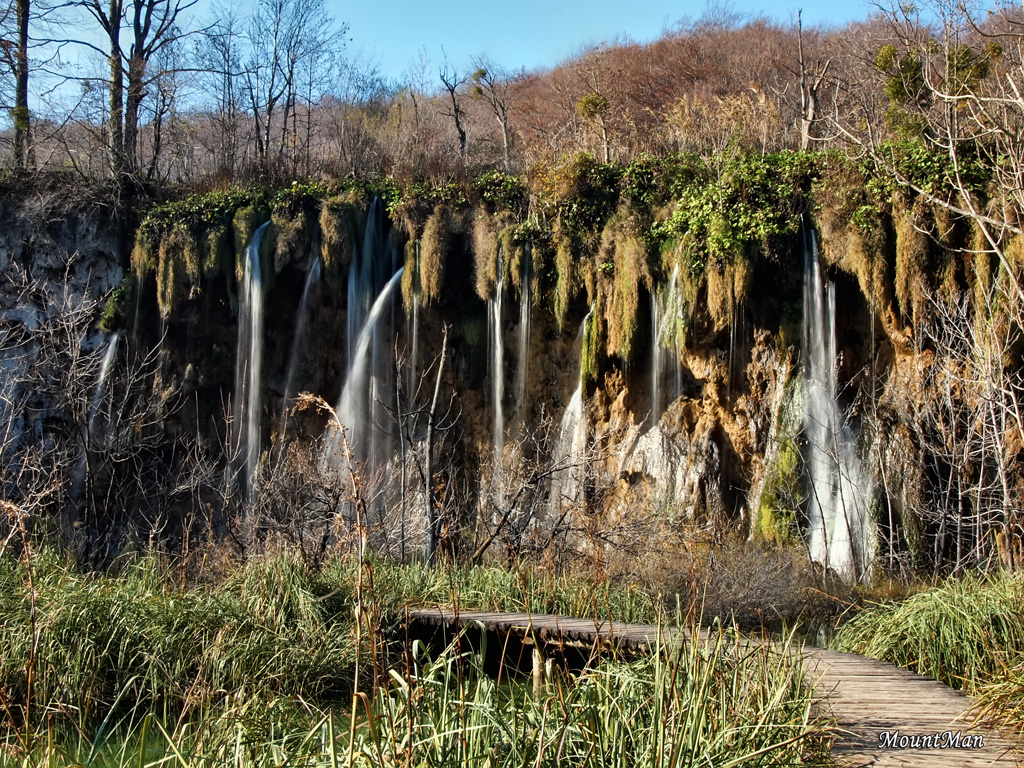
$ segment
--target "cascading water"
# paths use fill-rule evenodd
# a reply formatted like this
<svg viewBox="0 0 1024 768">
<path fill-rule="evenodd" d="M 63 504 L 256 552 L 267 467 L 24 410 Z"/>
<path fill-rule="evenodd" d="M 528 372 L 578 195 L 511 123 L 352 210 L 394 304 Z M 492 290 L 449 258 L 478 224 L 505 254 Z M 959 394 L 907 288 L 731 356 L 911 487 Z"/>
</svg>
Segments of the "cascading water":
<svg viewBox="0 0 1024 768">
<path fill-rule="evenodd" d="M 504 347 L 502 335 L 502 305 L 504 290 L 504 278 L 500 263 L 501 259 L 499 251 L 499 272 L 494 297 L 488 301 L 488 353 L 493 421 L 492 441 L 494 452 L 494 466 L 492 478 L 492 486 L 498 496 L 501 491 L 502 469 L 505 429 L 503 408 L 504 386 Z"/>
<path fill-rule="evenodd" d="M 372 417 L 374 402 L 371 398 L 374 393 L 372 369 L 372 354 L 379 323 L 384 316 L 395 289 L 405 268 L 401 268 L 393 275 L 378 295 L 356 340 L 349 368 L 349 374 L 336 409 L 337 416 L 344 428 L 350 449 L 356 459 L 364 460 L 371 458 L 371 436 L 375 428 Z"/>
<path fill-rule="evenodd" d="M 651 289 L 651 340 L 652 344 L 651 353 L 651 401 L 650 418 L 652 424 L 656 424 L 660 418 L 661 412 L 660 382 L 663 366 L 662 361 L 661 338 L 660 304 L 657 290 Z"/>
<path fill-rule="evenodd" d="M 236 480 L 245 491 L 250 502 L 255 499 L 260 449 L 261 379 L 263 332 L 263 294 L 259 247 L 269 221 L 256 230 L 245 250 L 243 274 L 238 293 L 238 334 L 233 422 L 232 427 L 234 431 L 233 453 L 237 468 Z"/>
<path fill-rule="evenodd" d="M 804 298 L 804 424 L 810 492 L 808 503 L 808 547 L 811 560 L 826 566 L 850 583 L 867 577 L 870 560 L 872 535 L 869 518 L 870 479 L 859 458 L 855 436 L 845 420 L 837 402 L 837 365 L 834 284 L 823 280 L 815 235 L 812 230 L 805 253 Z"/>
<path fill-rule="evenodd" d="M 321 272 L 321 263 L 318 258 L 309 270 L 304 286 L 296 316 L 296 320 L 285 381 L 281 420 L 281 434 L 282 438 L 286 435 L 289 412 L 294 394 L 295 378 L 301 351 L 305 341 L 308 318 L 310 297 L 318 286 Z"/>
<path fill-rule="evenodd" d="M 578 500 L 579 490 L 579 459 L 582 455 L 586 439 L 586 424 L 583 414 L 582 348 L 588 323 L 593 316 L 593 306 L 581 323 L 577 338 L 577 345 L 580 349 L 580 359 L 578 381 L 576 388 L 567 404 L 560 423 L 553 456 L 555 470 L 552 475 L 549 510 L 554 520 L 564 505 L 574 505 Z"/>
<path fill-rule="evenodd" d="M 106 383 L 113 366 L 121 334 L 118 330 L 110 338 L 102 363 L 96 389 L 90 404 L 88 424 L 90 439 L 95 436 L 96 422 L 105 392 Z"/>
<path fill-rule="evenodd" d="M 681 352 L 684 323 L 684 300 L 678 278 L 678 264 L 673 269 L 668 286 L 660 294 L 652 290 L 651 301 L 651 339 L 652 343 L 651 356 L 652 379 L 651 386 L 651 413 L 652 423 L 657 423 L 662 411 L 662 383 L 671 372 L 671 387 L 668 393 L 668 402 L 672 402 L 682 394 L 682 371 Z M 671 370 L 667 371 L 670 362 Z"/>
<path fill-rule="evenodd" d="M 411 408 L 414 402 L 416 391 L 416 381 L 418 361 L 419 311 L 420 300 L 419 293 L 414 290 L 412 298 L 412 310 L 407 319 L 409 326 L 407 336 L 409 340 L 409 350 L 407 366 L 408 375 L 407 384 L 407 402 Z M 414 266 L 418 273 L 419 267 L 419 259 L 420 245 L 418 239 L 414 244 Z"/>
<path fill-rule="evenodd" d="M 516 380 L 516 402 L 517 410 L 522 412 L 526 403 L 526 387 L 528 379 L 528 364 L 531 327 L 531 309 L 532 299 L 530 282 L 532 277 L 530 271 L 532 256 L 532 247 L 530 243 L 526 243 L 524 247 L 521 266 L 520 293 L 520 313 L 518 333 L 518 350 Z M 522 423 L 522 415 L 518 420 Z"/>
</svg>

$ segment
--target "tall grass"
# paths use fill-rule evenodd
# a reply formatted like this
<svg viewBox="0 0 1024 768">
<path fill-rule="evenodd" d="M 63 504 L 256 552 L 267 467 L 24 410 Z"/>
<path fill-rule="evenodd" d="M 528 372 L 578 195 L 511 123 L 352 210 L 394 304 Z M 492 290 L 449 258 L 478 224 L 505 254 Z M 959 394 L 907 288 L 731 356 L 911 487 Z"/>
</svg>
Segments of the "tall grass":
<svg viewBox="0 0 1024 768">
<path fill-rule="evenodd" d="M 201 766 L 380 766 L 588 766 L 610 768 L 641 766 L 776 766 L 822 762 L 825 728 L 812 719 L 812 700 L 807 691 L 799 654 L 788 647 L 742 647 L 719 632 L 706 641 L 629 662 L 607 661 L 573 679 L 556 679 L 540 694 L 519 683 L 501 686 L 482 672 L 477 654 L 460 654 L 452 647 L 434 661 L 415 651 L 410 669 L 396 670 L 373 697 L 357 694 L 348 712 L 310 708 L 302 723 L 293 718 L 287 729 L 268 733 L 266 728 L 252 729 L 242 708 L 227 709 L 176 728 L 152 714 L 114 726 L 111 736 L 60 747 L 46 739 L 29 751 L 0 762 L 28 767 L 71 762 L 86 765 L 197 768 Z"/>
<path fill-rule="evenodd" d="M 350 690 L 354 653 L 348 595 L 308 574 L 296 558 L 285 553 L 250 563 L 214 589 L 181 589 L 174 586 L 155 559 L 141 559 L 116 576 L 84 574 L 66 564 L 57 554 L 44 551 L 33 559 L 34 595 L 29 591 L 24 564 L 0 559 L 0 722 L 29 734 L 44 721 L 68 724 L 70 730 L 90 730 L 104 723 L 153 709 L 180 718 L 195 710 L 230 709 L 238 699 L 315 699 L 336 696 Z"/>
<path fill-rule="evenodd" d="M 865 609 L 840 629 L 833 644 L 836 649 L 861 654 L 914 670 L 973 694 L 983 685 L 999 677 L 1008 664 L 1024 654 L 1024 580 L 1004 575 L 967 574 L 911 596 L 902 602 L 873 605 Z"/>
<path fill-rule="evenodd" d="M 660 617 L 659 600 L 634 585 L 620 584 L 590 577 L 494 567 L 465 567 L 433 568 L 418 564 L 399 566 L 379 564 L 373 571 L 374 591 L 381 599 L 386 610 L 401 610 L 406 604 L 455 604 L 464 609 L 541 613 L 654 624 Z"/>
</svg>

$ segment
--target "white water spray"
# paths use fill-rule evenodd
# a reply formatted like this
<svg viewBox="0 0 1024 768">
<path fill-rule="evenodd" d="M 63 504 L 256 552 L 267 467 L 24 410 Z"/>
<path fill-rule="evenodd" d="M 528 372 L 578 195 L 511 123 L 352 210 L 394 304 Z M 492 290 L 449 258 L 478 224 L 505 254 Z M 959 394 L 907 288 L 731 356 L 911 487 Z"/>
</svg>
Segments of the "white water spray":
<svg viewBox="0 0 1024 768">
<path fill-rule="evenodd" d="M 859 458 L 855 436 L 845 420 L 837 402 L 837 364 L 834 284 L 823 280 L 815 234 L 811 232 L 809 246 L 805 248 L 804 302 L 804 434 L 807 441 L 807 459 L 810 484 L 807 539 L 810 559 L 830 568 L 848 582 L 863 580 L 868 574 L 872 536 L 868 511 L 870 479 Z"/>
</svg>

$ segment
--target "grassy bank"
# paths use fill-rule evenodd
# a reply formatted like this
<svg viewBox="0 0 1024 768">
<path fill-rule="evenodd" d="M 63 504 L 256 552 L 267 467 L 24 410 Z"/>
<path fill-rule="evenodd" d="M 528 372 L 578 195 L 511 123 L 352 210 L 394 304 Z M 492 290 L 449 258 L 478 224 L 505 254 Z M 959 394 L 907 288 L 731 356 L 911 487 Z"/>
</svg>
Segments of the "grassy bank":
<svg viewBox="0 0 1024 768">
<path fill-rule="evenodd" d="M 545 611 L 639 621 L 658 620 L 657 602 L 636 589 L 599 581 L 496 568 L 437 569 L 369 562 L 359 575 L 354 563 L 339 558 L 314 571 L 285 551 L 230 568 L 214 583 L 191 583 L 155 558 L 140 558 L 111 575 L 81 572 L 53 551 L 39 550 L 31 560 L 0 560 L 0 764 L 26 766 L 78 764 L 87 766 L 454 765 L 634 765 L 664 756 L 663 765 L 785 764 L 819 751 L 824 730 L 811 717 L 811 702 L 800 665 L 789 653 L 738 649 L 721 633 L 679 655 L 665 654 L 632 661 L 607 661 L 576 677 L 558 679 L 539 696 L 520 683 L 501 686 L 481 673 L 475 658 L 451 650 L 432 661 L 420 653 L 387 658 L 382 637 L 409 602 L 456 602 L 467 608 Z M 356 579 L 361 579 L 363 621 L 356 623 Z"/>
<path fill-rule="evenodd" d="M 937 679 L 978 698 L 980 715 L 989 720 L 1002 722 L 1024 734 L 1024 579 L 1005 575 L 967 574 L 914 594 L 902 601 L 873 604 L 863 610 L 840 629 L 832 645 L 837 649 L 873 657 Z"/>
</svg>

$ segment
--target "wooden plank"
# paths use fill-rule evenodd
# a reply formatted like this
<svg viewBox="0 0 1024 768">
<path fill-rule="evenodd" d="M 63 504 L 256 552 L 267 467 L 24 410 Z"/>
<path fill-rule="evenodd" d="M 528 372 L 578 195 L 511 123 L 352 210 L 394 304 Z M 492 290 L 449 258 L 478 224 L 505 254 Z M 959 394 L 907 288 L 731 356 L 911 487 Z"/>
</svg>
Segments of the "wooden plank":
<svg viewBox="0 0 1024 768">
<path fill-rule="evenodd" d="M 835 718 L 838 728 L 833 752 L 841 765 L 940 768 L 944 766 L 1004 768 L 1021 765 L 1019 754 L 1011 751 L 1017 744 L 988 729 L 970 728 L 967 716 L 973 701 L 941 683 L 885 663 L 851 654 L 804 646 L 804 653 L 808 670 L 822 699 L 819 706 Z M 567 641 L 637 650 L 646 650 L 659 642 L 673 645 L 691 640 L 691 633 L 673 628 L 542 614 L 459 611 L 440 607 L 422 606 L 408 610 L 409 619 L 434 626 L 466 626 L 480 620 L 490 632 L 524 635 L 532 643 L 532 636 L 548 644 Z M 982 734 L 985 748 L 974 752 L 960 749 L 879 749 L 879 733 L 896 730 L 906 735 L 930 735 L 948 730 Z M 762 641 L 753 638 L 740 641 L 735 647 L 746 650 Z M 703 631 L 697 638 L 708 639 Z"/>
</svg>

